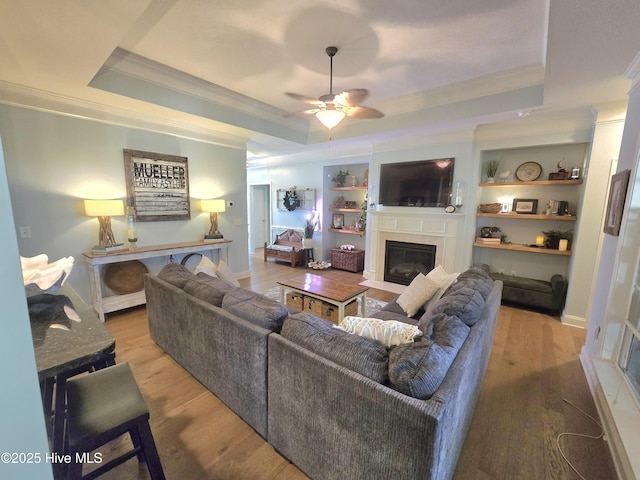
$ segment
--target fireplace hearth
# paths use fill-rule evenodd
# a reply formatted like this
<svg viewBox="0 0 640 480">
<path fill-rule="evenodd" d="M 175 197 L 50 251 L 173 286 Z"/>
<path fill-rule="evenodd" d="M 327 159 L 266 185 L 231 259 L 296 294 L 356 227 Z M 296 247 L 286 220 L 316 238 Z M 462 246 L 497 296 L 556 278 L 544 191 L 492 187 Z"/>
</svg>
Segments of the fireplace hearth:
<svg viewBox="0 0 640 480">
<path fill-rule="evenodd" d="M 426 274 L 435 267 L 436 251 L 436 245 L 422 244 L 387 240 L 385 243 L 385 258 L 384 281 L 405 285 L 409 285 L 414 278 L 420 273 Z"/>
</svg>

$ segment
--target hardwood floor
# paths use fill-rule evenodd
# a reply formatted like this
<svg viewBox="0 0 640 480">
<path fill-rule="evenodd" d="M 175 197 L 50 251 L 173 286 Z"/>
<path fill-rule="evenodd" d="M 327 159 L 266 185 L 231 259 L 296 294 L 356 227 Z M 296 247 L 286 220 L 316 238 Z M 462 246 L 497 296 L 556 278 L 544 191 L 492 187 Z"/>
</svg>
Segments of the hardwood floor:
<svg viewBox="0 0 640 480">
<path fill-rule="evenodd" d="M 547 479 L 572 480 L 579 478 L 562 459 L 556 446 L 556 436 L 564 431 L 598 435 L 600 430 L 592 421 L 562 399 L 566 398 L 597 419 L 597 414 L 578 357 L 585 335 L 585 330 L 562 326 L 557 319 L 544 314 L 502 306 L 493 351 L 470 429 L 453 479 L 460 480 L 490 479 L 533 480 Z M 167 479 L 194 480 L 296 480 L 309 478 L 283 458 L 266 442 L 150 340 L 144 306 L 108 316 L 106 324 L 116 338 L 117 362 L 128 361 L 150 407 L 152 428 Z M 606 441 L 565 436 L 561 441 L 571 461 L 587 480 L 616 479 Z M 241 280 L 242 286 L 262 292 L 277 285 L 276 280 L 306 271 L 270 261 L 265 264 L 259 255 L 251 259 L 251 278 Z M 149 478 L 145 467 L 131 460 L 100 478 L 124 480 Z M 348 272 L 331 270 L 320 273 L 345 282 L 359 282 L 363 277 Z M 129 445 L 128 438 L 124 437 L 102 450 L 106 460 Z M 370 297 L 385 301 L 395 298 L 396 294 L 372 289 L 367 293 Z"/>
</svg>

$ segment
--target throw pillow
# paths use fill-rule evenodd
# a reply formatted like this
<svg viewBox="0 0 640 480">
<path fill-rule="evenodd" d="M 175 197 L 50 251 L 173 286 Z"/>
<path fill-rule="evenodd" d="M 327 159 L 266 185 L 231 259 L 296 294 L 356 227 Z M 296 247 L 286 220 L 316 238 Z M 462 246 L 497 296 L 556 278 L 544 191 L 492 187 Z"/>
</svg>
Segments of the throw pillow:
<svg viewBox="0 0 640 480">
<path fill-rule="evenodd" d="M 203 255 L 200 261 L 193 271 L 196 274 L 203 272 L 211 277 L 219 277 L 216 273 L 217 267 L 213 261 L 207 257 Z"/>
<path fill-rule="evenodd" d="M 388 350 L 378 341 L 350 334 L 346 332 L 335 328 L 333 323 L 305 312 L 286 317 L 282 330 L 281 335 L 291 341 L 322 357 L 350 370 L 354 371 L 378 383 L 385 384 L 388 380 Z"/>
<path fill-rule="evenodd" d="M 457 280 L 459 273 L 454 273 L 450 274 L 446 272 L 442 266 L 439 265 L 427 274 L 427 277 L 435 281 L 440 287 L 438 291 L 425 303 L 424 307 L 425 311 L 429 306 L 442 297 L 449 287 Z"/>
<path fill-rule="evenodd" d="M 218 277 L 223 279 L 231 283 L 236 286 L 240 286 L 239 282 L 236 278 L 233 272 L 229 266 L 224 260 L 220 259 L 216 269 L 216 273 Z"/>
<path fill-rule="evenodd" d="M 470 329 L 461 320 L 455 317 L 449 317 L 444 313 L 432 318 L 427 332 L 422 339 L 413 343 L 400 345 L 392 348 L 389 355 L 389 377 L 391 386 L 398 391 L 412 397 L 425 400 L 430 398 L 436 392 L 446 375 L 468 335 Z"/>
<path fill-rule="evenodd" d="M 397 302 L 407 314 L 410 317 L 414 316 L 418 311 L 441 287 L 435 281 L 420 273 L 412 280 L 410 284 L 398 298 Z"/>
<path fill-rule="evenodd" d="M 374 318 L 366 318 L 354 316 L 345 316 L 335 328 L 339 328 L 343 329 L 349 333 L 380 341 L 387 348 L 404 343 L 409 343 L 413 342 L 415 338 L 423 334 L 416 326 L 394 320 L 386 321 Z"/>
<path fill-rule="evenodd" d="M 194 279 L 196 277 L 185 267 L 178 263 L 172 262 L 164 266 L 157 276 L 161 279 L 179 288 L 183 289 L 186 283 L 190 280 Z"/>
</svg>

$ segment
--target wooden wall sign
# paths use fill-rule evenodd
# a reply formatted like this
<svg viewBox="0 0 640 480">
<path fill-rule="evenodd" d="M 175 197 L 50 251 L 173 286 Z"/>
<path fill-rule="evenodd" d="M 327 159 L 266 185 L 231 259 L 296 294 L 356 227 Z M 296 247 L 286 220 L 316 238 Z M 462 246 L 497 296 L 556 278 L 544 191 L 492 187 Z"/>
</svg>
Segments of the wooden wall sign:
<svg viewBox="0 0 640 480">
<path fill-rule="evenodd" d="M 190 205 L 188 171 L 188 158 L 184 157 L 133 150 L 123 148 L 127 194 L 127 205 L 135 208 L 136 221 L 153 221 L 190 220 Z"/>
</svg>

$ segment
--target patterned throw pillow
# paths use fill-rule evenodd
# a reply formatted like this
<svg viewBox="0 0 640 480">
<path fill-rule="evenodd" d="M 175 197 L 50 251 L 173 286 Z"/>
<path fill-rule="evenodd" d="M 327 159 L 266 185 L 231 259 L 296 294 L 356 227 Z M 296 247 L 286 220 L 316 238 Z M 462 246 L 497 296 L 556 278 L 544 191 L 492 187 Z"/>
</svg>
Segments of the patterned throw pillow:
<svg viewBox="0 0 640 480">
<path fill-rule="evenodd" d="M 365 318 L 354 316 L 345 316 L 336 328 L 343 329 L 349 333 L 380 341 L 387 348 L 404 343 L 409 343 L 413 342 L 415 338 L 421 336 L 422 332 L 416 326 L 398 321 L 391 320 L 387 321 L 375 318 Z"/>
</svg>

